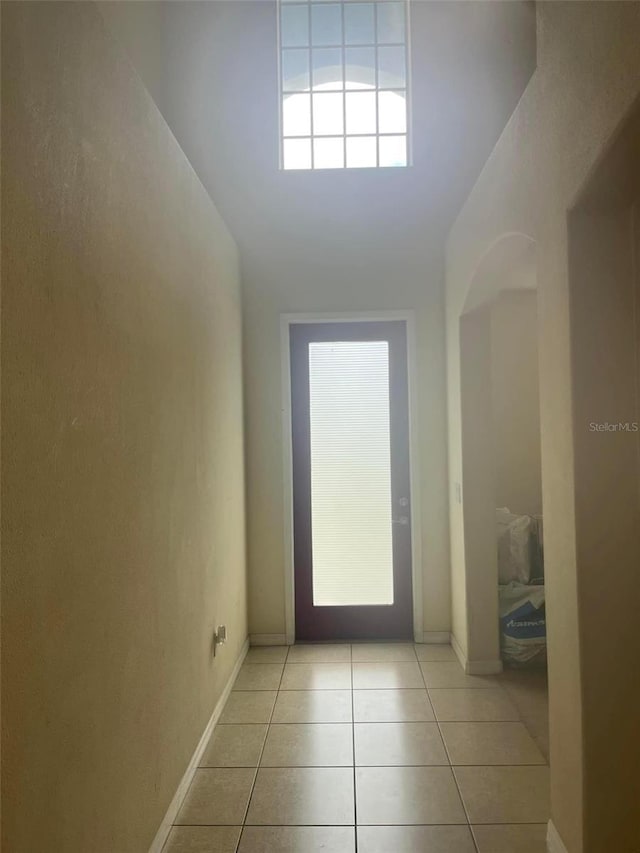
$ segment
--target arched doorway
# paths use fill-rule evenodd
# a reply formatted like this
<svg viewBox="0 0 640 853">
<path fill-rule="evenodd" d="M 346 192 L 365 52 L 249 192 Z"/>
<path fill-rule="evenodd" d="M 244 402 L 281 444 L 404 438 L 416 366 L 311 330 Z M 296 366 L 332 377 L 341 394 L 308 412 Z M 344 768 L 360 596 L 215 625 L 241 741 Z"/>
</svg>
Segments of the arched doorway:
<svg viewBox="0 0 640 853">
<path fill-rule="evenodd" d="M 478 674 L 498 672 L 506 665 L 502 681 L 519 708 L 522 718 L 548 759 L 548 705 L 546 675 L 546 628 L 544 587 L 542 493 L 538 351 L 536 244 L 529 236 L 513 232 L 498 239 L 483 256 L 474 273 L 460 318 L 460 352 L 462 475 L 467 621 L 467 669 Z"/>
</svg>

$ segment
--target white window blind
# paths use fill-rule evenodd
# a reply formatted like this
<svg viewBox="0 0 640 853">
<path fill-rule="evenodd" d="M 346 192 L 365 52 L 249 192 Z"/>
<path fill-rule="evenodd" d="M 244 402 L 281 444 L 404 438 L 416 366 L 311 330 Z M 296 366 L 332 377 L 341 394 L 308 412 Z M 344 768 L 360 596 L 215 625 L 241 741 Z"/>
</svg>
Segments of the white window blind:
<svg viewBox="0 0 640 853">
<path fill-rule="evenodd" d="M 387 341 L 310 342 L 309 349 L 313 597 L 315 606 L 358 605 L 389 605 L 393 603 L 389 386 L 389 351 Z"/>
</svg>

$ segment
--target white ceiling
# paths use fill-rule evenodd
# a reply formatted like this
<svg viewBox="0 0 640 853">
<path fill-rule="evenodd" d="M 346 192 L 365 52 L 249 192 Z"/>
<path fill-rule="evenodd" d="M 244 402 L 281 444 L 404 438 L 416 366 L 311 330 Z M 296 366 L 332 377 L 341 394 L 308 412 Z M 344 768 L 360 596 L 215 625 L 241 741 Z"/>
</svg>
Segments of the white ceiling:
<svg viewBox="0 0 640 853">
<path fill-rule="evenodd" d="M 267 242 L 314 242 L 309 251 L 338 251 L 346 238 L 352 242 L 409 251 L 428 237 L 442 240 L 523 91 L 535 66 L 535 15 L 532 3 L 506 2 L 412 2 L 411 29 L 413 84 L 412 108 L 414 165 L 409 169 L 323 172 L 283 172 L 278 169 L 278 130 L 276 42 L 276 4 L 267 0 L 232 0 L 228 2 L 178 2 L 165 4 L 166 48 L 165 104 L 160 104 L 179 141 L 243 249 L 253 253 Z"/>
</svg>

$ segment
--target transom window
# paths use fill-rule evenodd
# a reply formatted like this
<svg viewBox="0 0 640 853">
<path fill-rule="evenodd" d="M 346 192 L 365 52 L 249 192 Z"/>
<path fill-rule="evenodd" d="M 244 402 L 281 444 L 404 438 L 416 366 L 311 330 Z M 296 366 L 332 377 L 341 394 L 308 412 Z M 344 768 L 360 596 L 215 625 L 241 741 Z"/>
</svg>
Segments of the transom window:
<svg viewBox="0 0 640 853">
<path fill-rule="evenodd" d="M 407 2 L 348 0 L 337 2 L 325 0 L 279 0 L 279 34 L 281 113 L 281 165 L 285 170 L 300 169 L 403 167 L 408 163 L 408 121 Z"/>
</svg>

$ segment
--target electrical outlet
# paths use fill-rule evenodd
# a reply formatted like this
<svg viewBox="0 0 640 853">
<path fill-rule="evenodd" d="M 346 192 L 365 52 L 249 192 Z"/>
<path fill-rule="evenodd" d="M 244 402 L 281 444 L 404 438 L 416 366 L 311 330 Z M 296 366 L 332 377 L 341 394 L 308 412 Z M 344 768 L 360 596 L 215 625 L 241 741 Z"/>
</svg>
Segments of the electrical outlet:
<svg viewBox="0 0 640 853">
<path fill-rule="evenodd" d="M 215 656 L 218 645 L 222 645 L 226 643 L 227 635 L 226 630 L 226 626 L 222 625 L 217 628 L 214 634 L 214 644 L 213 648 Z"/>
</svg>

